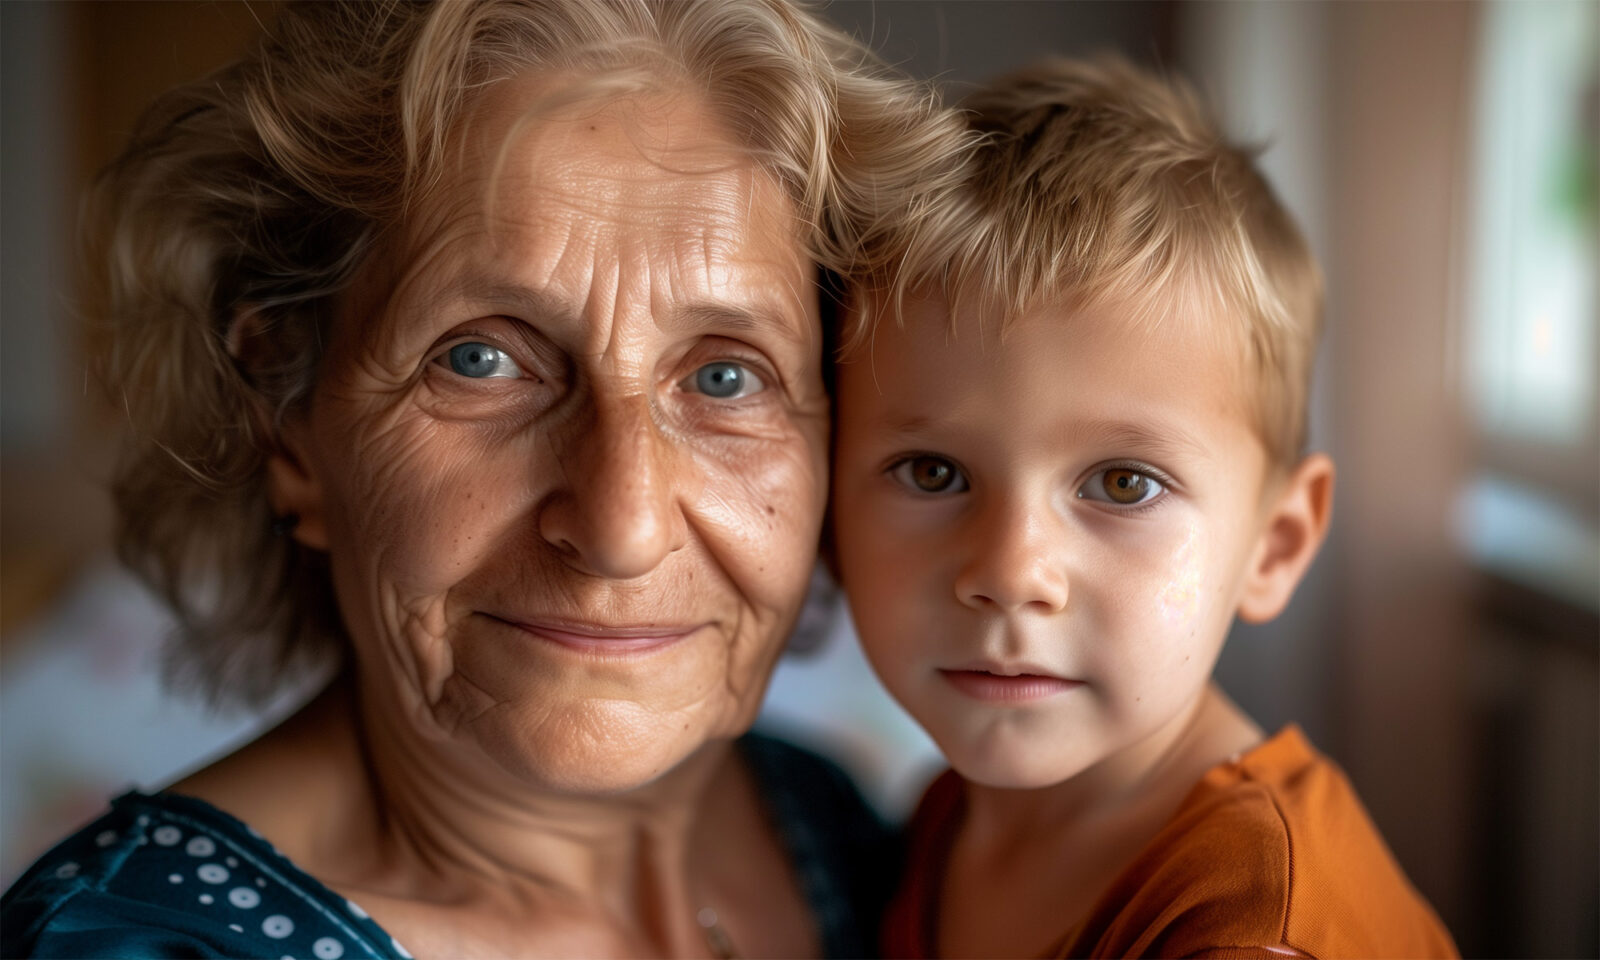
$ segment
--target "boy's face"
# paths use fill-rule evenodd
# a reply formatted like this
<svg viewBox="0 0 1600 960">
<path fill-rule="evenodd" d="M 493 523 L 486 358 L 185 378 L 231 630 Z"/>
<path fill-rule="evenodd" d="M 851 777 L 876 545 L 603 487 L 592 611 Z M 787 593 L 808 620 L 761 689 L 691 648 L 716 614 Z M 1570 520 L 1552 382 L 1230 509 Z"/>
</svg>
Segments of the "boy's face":
<svg viewBox="0 0 1600 960">
<path fill-rule="evenodd" d="M 1068 779 L 1106 759 L 1163 742 L 1190 714 L 1206 687 L 1263 531 L 1267 457 L 1248 416 L 1242 362 L 1201 322 L 1172 321 L 1146 333 L 1108 310 L 1041 309 L 1013 324 L 1002 341 L 991 324 L 962 317 L 952 338 L 944 301 L 908 300 L 904 330 L 889 320 L 840 368 L 834 522 L 840 572 L 866 652 L 886 686 L 931 734 L 961 775 L 995 787 L 1038 787 Z"/>
</svg>

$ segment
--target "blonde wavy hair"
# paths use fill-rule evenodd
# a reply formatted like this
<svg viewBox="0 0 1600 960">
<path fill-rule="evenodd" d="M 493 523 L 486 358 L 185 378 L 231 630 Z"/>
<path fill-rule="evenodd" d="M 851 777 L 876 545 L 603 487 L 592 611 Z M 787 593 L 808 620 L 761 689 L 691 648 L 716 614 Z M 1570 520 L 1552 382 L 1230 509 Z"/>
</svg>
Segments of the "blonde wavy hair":
<svg viewBox="0 0 1600 960">
<path fill-rule="evenodd" d="M 985 139 L 972 156 L 965 187 L 935 214 L 905 225 L 900 275 L 873 291 L 876 308 L 862 310 L 845 338 L 850 348 L 869 338 L 874 315 L 893 314 L 907 290 L 932 287 L 949 296 L 957 311 L 1000 317 L 1003 325 L 1046 304 L 1066 304 L 1086 309 L 1109 304 L 1146 327 L 1176 316 L 1213 325 L 1229 345 L 1243 345 L 1256 428 L 1276 469 L 1295 463 L 1304 453 L 1309 380 L 1321 321 L 1322 277 L 1305 241 L 1253 161 L 1253 152 L 1228 144 L 1189 86 L 1108 56 L 1089 60 L 1049 60 L 994 81 L 962 101 L 971 128 Z"/>
<path fill-rule="evenodd" d="M 924 89 L 881 68 L 866 48 L 804 9 L 783 0 L 497 0 L 429 3 L 351 0 L 290 4 L 250 56 L 209 78 L 171 91 L 153 105 L 124 154 L 99 178 L 90 197 L 91 316 L 102 328 L 104 378 L 132 427 L 129 448 L 114 480 L 119 555 L 171 604 L 179 623 L 167 657 L 168 679 L 200 689 L 215 703 L 263 704 L 292 677 L 342 657 L 344 642 L 324 557 L 274 533 L 263 473 L 282 417 L 309 398 L 335 306 L 357 272 L 438 179 L 449 140 L 475 90 L 529 69 L 600 78 L 614 72 L 649 75 L 699 91 L 785 189 L 804 225 L 808 252 L 824 270 L 841 275 L 872 273 L 900 223 L 940 204 L 933 195 L 955 185 L 970 133 Z M 249 350 L 230 342 L 247 326 Z"/>
</svg>

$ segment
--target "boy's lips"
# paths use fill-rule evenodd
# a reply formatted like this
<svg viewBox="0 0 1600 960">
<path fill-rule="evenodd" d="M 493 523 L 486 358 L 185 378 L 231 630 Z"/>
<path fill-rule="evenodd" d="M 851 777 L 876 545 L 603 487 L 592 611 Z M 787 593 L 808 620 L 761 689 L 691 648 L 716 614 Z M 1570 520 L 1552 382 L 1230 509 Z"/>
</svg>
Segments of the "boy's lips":
<svg viewBox="0 0 1600 960">
<path fill-rule="evenodd" d="M 1082 681 L 1060 677 L 1032 665 L 1004 665 L 985 663 L 977 663 L 951 669 L 940 669 L 938 673 L 959 692 L 974 699 L 989 702 L 1019 702 L 1036 700 L 1066 692 L 1083 685 Z"/>
</svg>

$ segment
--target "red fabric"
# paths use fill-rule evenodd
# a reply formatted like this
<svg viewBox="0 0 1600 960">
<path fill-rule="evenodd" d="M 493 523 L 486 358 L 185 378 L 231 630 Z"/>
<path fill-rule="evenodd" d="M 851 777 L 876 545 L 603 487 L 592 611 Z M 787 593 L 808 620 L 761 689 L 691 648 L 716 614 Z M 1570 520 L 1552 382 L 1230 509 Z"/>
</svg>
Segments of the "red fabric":
<svg viewBox="0 0 1600 960">
<path fill-rule="evenodd" d="M 1062 934 L 1060 957 L 1187 956 L 1236 957 L 1456 957 L 1454 942 L 1429 906 L 1407 881 L 1339 768 L 1312 748 L 1298 728 L 1290 727 L 1235 761 L 1216 766 L 1197 784 L 1162 830 L 1124 870 L 1076 925 Z M 963 782 L 951 771 L 930 785 L 911 824 L 906 878 L 884 922 L 884 950 L 888 957 L 933 957 L 934 922 L 945 857 L 962 819 Z"/>
</svg>

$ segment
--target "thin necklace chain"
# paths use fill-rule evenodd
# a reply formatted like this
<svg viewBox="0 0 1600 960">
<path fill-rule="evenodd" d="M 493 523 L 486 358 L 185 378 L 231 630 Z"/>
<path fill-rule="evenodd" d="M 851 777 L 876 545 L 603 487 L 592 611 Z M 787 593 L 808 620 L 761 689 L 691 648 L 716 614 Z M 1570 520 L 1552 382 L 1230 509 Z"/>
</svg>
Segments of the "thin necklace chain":
<svg viewBox="0 0 1600 960">
<path fill-rule="evenodd" d="M 704 907 L 697 912 L 696 919 L 703 931 L 707 946 L 715 960 L 737 960 L 739 955 L 727 933 L 721 925 L 716 911 L 710 907 Z"/>
</svg>

